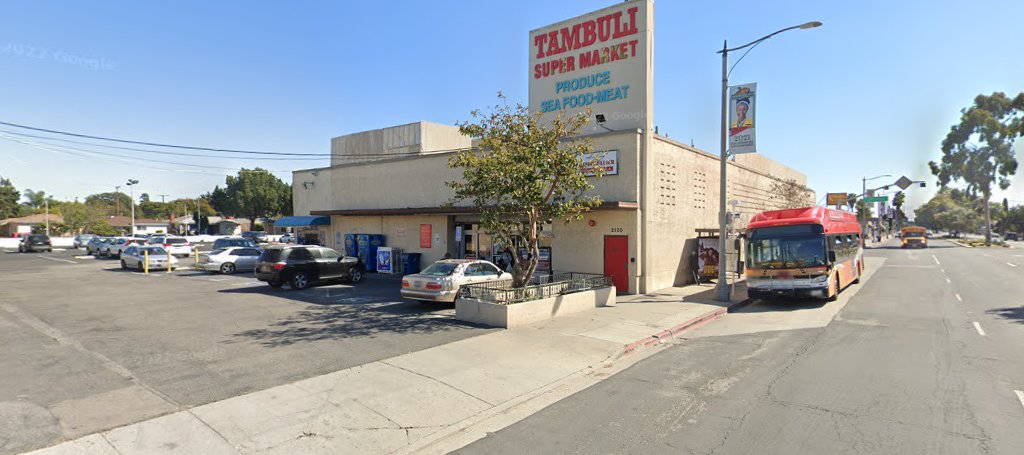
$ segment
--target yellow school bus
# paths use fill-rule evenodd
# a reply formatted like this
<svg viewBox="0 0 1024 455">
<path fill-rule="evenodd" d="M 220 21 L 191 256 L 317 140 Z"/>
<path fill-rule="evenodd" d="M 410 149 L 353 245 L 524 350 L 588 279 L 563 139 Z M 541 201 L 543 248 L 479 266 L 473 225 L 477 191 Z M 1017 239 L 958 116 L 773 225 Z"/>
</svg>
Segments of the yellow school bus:
<svg viewBox="0 0 1024 455">
<path fill-rule="evenodd" d="M 926 228 L 915 226 L 908 226 L 901 229 L 900 234 L 902 248 L 914 247 L 927 248 L 927 243 Z"/>
</svg>

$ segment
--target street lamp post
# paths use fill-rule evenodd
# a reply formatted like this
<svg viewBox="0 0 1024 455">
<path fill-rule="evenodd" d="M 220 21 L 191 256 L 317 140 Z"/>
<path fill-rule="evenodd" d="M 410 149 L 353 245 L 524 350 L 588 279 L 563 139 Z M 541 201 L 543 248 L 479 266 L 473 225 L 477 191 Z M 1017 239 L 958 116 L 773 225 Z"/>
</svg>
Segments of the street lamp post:
<svg viewBox="0 0 1024 455">
<path fill-rule="evenodd" d="M 733 48 L 728 47 L 727 41 L 723 41 L 723 49 L 716 52 L 722 54 L 721 130 L 720 153 L 720 181 L 719 228 L 719 246 L 718 281 L 717 288 L 718 300 L 727 302 L 731 300 L 729 288 L 726 282 L 727 278 L 725 254 L 727 246 L 727 224 L 728 220 L 727 205 L 727 182 L 726 177 L 728 153 L 727 149 L 728 127 L 728 82 L 729 78 L 728 57 L 729 52 L 735 51 L 754 46 L 774 36 L 787 31 L 797 29 L 808 29 L 822 26 L 822 22 L 814 21 L 782 29 L 741 46 Z M 743 58 L 744 54 L 737 62 Z"/>
<path fill-rule="evenodd" d="M 130 188 L 131 210 L 131 236 L 135 236 L 136 234 L 135 216 L 134 207 L 135 206 L 134 199 L 134 186 L 140 182 L 134 179 L 129 179 L 126 184 Z"/>
</svg>

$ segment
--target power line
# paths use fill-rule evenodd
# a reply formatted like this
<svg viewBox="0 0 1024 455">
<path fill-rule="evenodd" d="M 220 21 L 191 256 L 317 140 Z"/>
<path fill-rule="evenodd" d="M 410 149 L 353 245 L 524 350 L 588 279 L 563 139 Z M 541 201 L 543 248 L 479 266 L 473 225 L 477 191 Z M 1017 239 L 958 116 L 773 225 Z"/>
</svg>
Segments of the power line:
<svg viewBox="0 0 1024 455">
<path fill-rule="evenodd" d="M 131 140 L 90 135 L 30 126 L 0 121 L 0 125 L 54 134 L 90 139 L 140 145 L 203 151 L 239 154 L 252 154 L 270 156 L 297 156 L 320 157 L 330 157 L 335 159 L 354 160 L 365 158 L 383 158 L 409 156 L 419 156 L 468 150 L 471 148 L 462 148 L 420 152 L 384 153 L 375 153 L 352 155 L 328 153 L 303 153 L 256 151 L 190 146 Z M 87 143 L 89 145 L 105 147 L 112 147 L 107 145 Z M 58 140 L 63 140 L 58 138 L 47 138 L 36 136 L 31 137 Z"/>
</svg>

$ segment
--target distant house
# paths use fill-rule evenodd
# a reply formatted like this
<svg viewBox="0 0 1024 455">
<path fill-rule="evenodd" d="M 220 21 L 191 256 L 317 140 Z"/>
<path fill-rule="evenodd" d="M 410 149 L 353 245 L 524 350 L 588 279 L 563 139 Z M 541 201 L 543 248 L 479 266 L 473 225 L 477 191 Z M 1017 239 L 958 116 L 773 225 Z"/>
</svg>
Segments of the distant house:
<svg viewBox="0 0 1024 455">
<path fill-rule="evenodd" d="M 135 234 L 154 234 L 169 233 L 170 222 L 166 220 L 157 220 L 141 218 L 135 218 Z M 131 217 L 125 216 L 108 216 L 105 220 L 111 227 L 124 233 L 129 233 L 131 230 L 132 222 Z"/>
<path fill-rule="evenodd" d="M 248 219 L 244 219 L 218 216 L 208 216 L 210 217 L 200 218 L 201 224 L 200 229 L 202 234 L 215 235 L 219 235 L 238 236 L 242 233 L 250 230 L 250 223 Z M 195 232 L 196 228 L 196 224 L 193 215 L 174 219 L 174 226 L 177 232 L 181 233 L 190 232 Z"/>
<path fill-rule="evenodd" d="M 44 226 L 47 222 L 47 217 L 51 225 L 64 222 L 61 215 L 52 213 L 48 215 L 44 214 L 36 214 L 23 217 L 11 218 L 0 220 L 0 237 L 13 237 L 22 234 L 28 234 L 32 232 L 33 226 Z"/>
</svg>

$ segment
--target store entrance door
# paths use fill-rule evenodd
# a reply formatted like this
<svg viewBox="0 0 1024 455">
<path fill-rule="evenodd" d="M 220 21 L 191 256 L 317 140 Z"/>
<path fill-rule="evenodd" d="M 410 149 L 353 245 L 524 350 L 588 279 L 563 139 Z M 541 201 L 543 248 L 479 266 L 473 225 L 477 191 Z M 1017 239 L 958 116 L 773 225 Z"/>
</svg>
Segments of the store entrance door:
<svg viewBox="0 0 1024 455">
<path fill-rule="evenodd" d="M 618 293 L 629 293 L 628 256 L 628 236 L 604 236 L 604 274 L 612 278 L 613 285 L 615 285 Z"/>
</svg>

